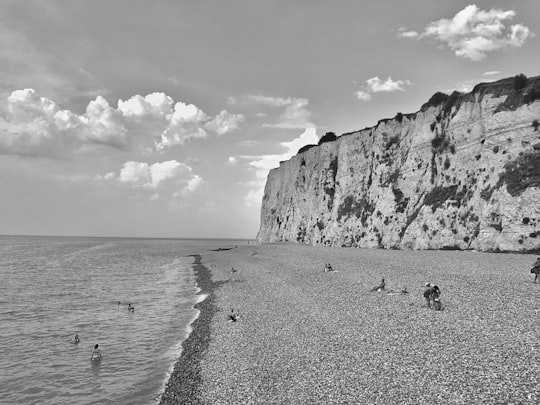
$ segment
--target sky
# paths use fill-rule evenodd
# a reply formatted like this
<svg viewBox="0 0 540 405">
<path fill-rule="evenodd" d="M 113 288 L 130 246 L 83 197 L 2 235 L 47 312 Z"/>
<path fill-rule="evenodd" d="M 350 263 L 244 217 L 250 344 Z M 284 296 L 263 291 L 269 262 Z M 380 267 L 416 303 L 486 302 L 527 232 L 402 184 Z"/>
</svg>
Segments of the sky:
<svg viewBox="0 0 540 405">
<path fill-rule="evenodd" d="M 296 154 L 301 146 L 314 143 L 329 130 L 338 135 L 375 125 L 380 119 L 417 111 L 435 92 L 468 91 L 476 84 L 521 74 L 532 76 L 540 75 L 540 2 L 536 0 L 506 1 L 364 0 L 152 0 L 48 0 L 0 0 L 0 234 L 204 238 L 254 238 L 259 228 L 261 200 L 268 171 Z"/>
</svg>

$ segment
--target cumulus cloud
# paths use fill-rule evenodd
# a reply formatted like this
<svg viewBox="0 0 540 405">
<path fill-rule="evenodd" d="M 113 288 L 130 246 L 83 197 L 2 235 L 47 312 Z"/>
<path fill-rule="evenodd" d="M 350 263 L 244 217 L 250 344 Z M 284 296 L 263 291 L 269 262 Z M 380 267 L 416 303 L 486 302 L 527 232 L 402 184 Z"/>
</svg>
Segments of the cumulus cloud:
<svg viewBox="0 0 540 405">
<path fill-rule="evenodd" d="M 238 128 L 240 123 L 245 122 L 245 117 L 241 114 L 231 114 L 224 110 L 223 110 L 210 121 L 205 124 L 205 128 L 209 130 L 213 131 L 219 136 L 223 135 Z"/>
<path fill-rule="evenodd" d="M 405 91 L 405 86 L 409 86 L 413 84 L 408 80 L 398 80 L 394 81 L 390 76 L 385 80 L 380 79 L 377 75 L 365 81 L 365 85 L 363 85 L 361 89 L 356 91 L 355 94 L 358 99 L 364 101 L 370 101 L 373 93 L 386 92 Z"/>
<path fill-rule="evenodd" d="M 205 138 L 211 133 L 221 136 L 238 128 L 245 119 L 242 114 L 231 114 L 224 110 L 214 117 L 209 116 L 197 106 L 181 102 L 176 102 L 164 93 L 154 93 L 144 96 L 136 95 L 126 100 L 119 100 L 117 108 L 112 107 L 105 98 L 98 96 L 88 104 L 84 113 L 79 115 L 69 110 L 61 109 L 54 101 L 39 95 L 34 89 L 14 90 L 7 99 L 6 115 L 0 118 L 0 154 L 10 154 L 28 156 L 62 157 L 81 150 L 89 145 L 101 145 L 118 149 L 137 148 L 141 150 L 155 149 L 162 150 L 173 145 L 180 145 L 194 138 Z"/>
<path fill-rule="evenodd" d="M 98 177 L 100 180 L 113 181 L 136 188 L 150 190 L 156 199 L 160 192 L 169 189 L 174 191 L 173 195 L 178 196 L 194 191 L 203 183 L 203 179 L 199 175 L 195 174 L 190 166 L 176 160 L 171 160 L 150 164 L 148 162 L 128 161 L 123 164 L 118 174 L 110 172 Z"/>
<path fill-rule="evenodd" d="M 424 31 L 418 38 L 430 38 L 447 46 L 459 57 L 476 61 L 484 59 L 489 52 L 510 48 L 521 47 L 529 37 L 533 35 L 529 28 L 521 24 L 508 25 L 507 21 L 513 19 L 516 14 L 513 10 L 492 9 L 487 11 L 481 10 L 475 5 L 469 5 L 450 19 L 444 18 L 428 24 Z"/>
<path fill-rule="evenodd" d="M 33 89 L 16 90 L 8 97 L 6 117 L 0 118 L 0 154 L 11 154 L 27 156 L 38 156 L 61 157 L 84 144 L 100 144 L 123 149 L 127 144 L 127 138 L 126 129 L 122 122 L 120 115 L 112 109 L 105 99 L 98 97 L 88 105 L 85 114 L 77 115 L 68 110 L 62 110 L 55 102 L 44 97 L 40 97 Z"/>
<path fill-rule="evenodd" d="M 259 207 L 261 203 L 266 179 L 269 171 L 274 168 L 279 167 L 279 162 L 289 159 L 295 155 L 301 147 L 310 144 L 317 144 L 319 138 L 316 132 L 316 128 L 308 128 L 296 138 L 289 142 L 283 142 L 279 144 L 286 150 L 282 154 L 247 156 L 240 156 L 238 157 L 249 161 L 249 165 L 255 169 L 255 174 L 256 180 L 249 183 L 251 188 L 248 192 L 244 199 L 247 206 L 255 207 Z"/>
</svg>

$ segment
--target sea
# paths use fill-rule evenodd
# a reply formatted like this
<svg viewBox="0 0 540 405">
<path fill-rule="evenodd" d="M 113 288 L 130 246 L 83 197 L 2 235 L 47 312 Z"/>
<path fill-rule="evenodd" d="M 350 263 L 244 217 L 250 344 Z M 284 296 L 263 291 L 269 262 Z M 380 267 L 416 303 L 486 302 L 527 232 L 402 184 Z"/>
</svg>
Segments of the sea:
<svg viewBox="0 0 540 405">
<path fill-rule="evenodd" d="M 195 259 L 189 255 L 203 253 L 212 249 L 232 247 L 247 241 L 226 240 L 150 239 L 30 236 L 0 236 L 0 404 L 156 404 L 181 353 L 181 344 L 189 335 L 191 322 L 199 315 L 194 306 L 201 298 L 192 266 Z M 102 360 L 90 361 L 92 350 L 97 343 L 102 353 Z M 80 340 L 79 344 L 70 343 L 77 333 Z M 135 311 L 127 310 L 130 303 Z"/>
</svg>

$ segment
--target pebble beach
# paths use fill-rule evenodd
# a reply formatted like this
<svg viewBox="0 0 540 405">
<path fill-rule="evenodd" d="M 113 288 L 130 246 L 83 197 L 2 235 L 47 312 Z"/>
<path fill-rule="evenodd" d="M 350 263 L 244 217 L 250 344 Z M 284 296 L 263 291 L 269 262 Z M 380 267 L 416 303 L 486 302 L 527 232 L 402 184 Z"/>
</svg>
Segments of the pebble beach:
<svg viewBox="0 0 540 405">
<path fill-rule="evenodd" d="M 226 250 L 199 252 L 193 258 L 200 294 L 207 297 L 195 306 L 200 312 L 162 396 L 160 404 L 407 404 L 440 403 L 448 404 L 493 403 L 537 404 L 540 400 L 540 285 L 531 283 L 534 277 L 529 271 L 537 256 L 450 251 L 406 251 L 317 247 L 293 244 L 270 244 L 266 245 L 244 245 Z M 427 309 L 422 294 L 426 282 L 436 283 L 442 290 L 443 311 Z M 384 277 L 387 289 L 379 292 L 369 292 Z M 239 316 L 237 322 L 228 322 L 232 308 Z M 323 272 L 325 263 L 330 263 L 335 271 Z M 404 287 L 410 293 L 400 294 Z"/>
</svg>

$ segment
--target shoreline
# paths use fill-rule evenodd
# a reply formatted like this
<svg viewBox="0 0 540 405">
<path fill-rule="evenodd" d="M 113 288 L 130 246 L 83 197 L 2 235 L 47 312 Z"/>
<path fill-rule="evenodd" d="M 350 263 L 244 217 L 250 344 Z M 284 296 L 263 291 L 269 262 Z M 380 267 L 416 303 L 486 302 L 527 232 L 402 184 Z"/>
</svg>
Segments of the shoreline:
<svg viewBox="0 0 540 405">
<path fill-rule="evenodd" d="M 195 260 L 192 266 L 196 276 L 196 284 L 199 289 L 197 295 L 207 297 L 193 306 L 199 311 L 197 318 L 190 324 L 191 330 L 190 334 L 182 343 L 182 352 L 180 356 L 175 362 L 174 367 L 159 402 L 160 405 L 195 403 L 199 402 L 202 379 L 201 374 L 201 356 L 208 349 L 210 338 L 210 323 L 217 310 L 213 293 L 215 286 L 211 279 L 211 271 L 201 263 L 201 254 L 192 255 Z"/>
<path fill-rule="evenodd" d="M 160 404 L 329 403 L 415 404 L 436 401 L 450 404 L 507 402 L 538 403 L 540 392 L 534 384 L 528 384 L 539 372 L 538 344 L 529 337 L 535 334 L 540 290 L 533 283 L 528 269 L 534 257 L 516 254 L 505 256 L 494 254 L 475 255 L 452 251 L 398 251 L 328 248 L 293 245 L 272 244 L 217 251 L 194 256 L 198 287 L 208 297 L 195 306 L 201 313 L 192 324 L 192 332 L 182 345 L 182 354 L 176 362 Z M 427 281 L 438 283 L 443 293 L 444 311 L 427 310 L 422 293 Z M 389 289 L 384 292 L 369 292 L 384 276 Z M 230 307 L 241 315 L 239 322 L 230 323 L 225 320 Z M 390 294 L 406 285 L 411 294 Z M 324 264 L 330 262 L 336 271 L 323 273 Z M 492 379 L 494 372 L 501 378 Z"/>
</svg>

